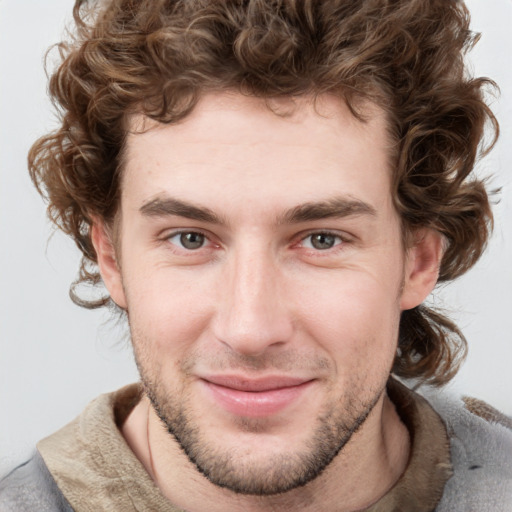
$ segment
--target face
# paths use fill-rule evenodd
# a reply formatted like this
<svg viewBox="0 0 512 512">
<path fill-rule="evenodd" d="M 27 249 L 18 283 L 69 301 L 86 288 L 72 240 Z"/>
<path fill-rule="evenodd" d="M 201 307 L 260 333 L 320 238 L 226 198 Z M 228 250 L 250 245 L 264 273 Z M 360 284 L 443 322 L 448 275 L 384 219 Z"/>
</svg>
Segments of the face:
<svg viewBox="0 0 512 512">
<path fill-rule="evenodd" d="M 95 239 L 102 275 L 114 301 L 127 310 L 135 354 L 146 392 L 160 418 L 194 464 L 214 483 L 240 493 L 271 494 L 286 491 L 314 479 L 336 457 L 381 399 L 396 350 L 400 310 L 416 305 L 428 291 L 417 284 L 418 262 L 403 248 L 399 219 L 391 201 L 389 145 L 384 114 L 368 105 L 369 121 L 358 122 L 338 99 L 323 96 L 314 107 L 307 99 L 299 100 L 291 116 L 277 116 L 259 100 L 231 94 L 205 96 L 191 116 L 179 124 L 158 126 L 128 137 L 122 188 L 119 240 L 116 249 L 117 264 L 107 254 L 105 236 L 97 226 Z M 134 128 L 140 127 L 142 118 L 134 118 Z"/>
</svg>

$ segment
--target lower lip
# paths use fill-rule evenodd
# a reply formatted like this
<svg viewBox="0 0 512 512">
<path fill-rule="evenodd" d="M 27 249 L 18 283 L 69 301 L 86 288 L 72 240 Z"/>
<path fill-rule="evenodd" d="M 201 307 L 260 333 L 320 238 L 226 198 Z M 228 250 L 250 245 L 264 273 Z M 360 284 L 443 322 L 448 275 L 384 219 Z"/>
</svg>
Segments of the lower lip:
<svg viewBox="0 0 512 512">
<path fill-rule="evenodd" d="M 311 386 L 313 381 L 308 381 L 299 385 L 257 392 L 242 391 L 214 384 L 207 381 L 203 381 L 216 402 L 225 410 L 237 416 L 254 417 L 263 417 L 279 413 L 298 399 Z"/>
</svg>

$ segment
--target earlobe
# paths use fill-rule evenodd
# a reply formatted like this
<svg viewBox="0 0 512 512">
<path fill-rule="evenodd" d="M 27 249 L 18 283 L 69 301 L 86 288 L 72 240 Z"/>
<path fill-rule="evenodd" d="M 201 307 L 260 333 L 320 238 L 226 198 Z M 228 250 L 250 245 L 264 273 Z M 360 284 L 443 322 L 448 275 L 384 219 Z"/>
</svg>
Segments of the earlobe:
<svg viewBox="0 0 512 512">
<path fill-rule="evenodd" d="M 110 236 L 105 227 L 103 222 L 95 220 L 93 224 L 91 233 L 92 237 L 92 241 L 96 252 L 98 265 L 102 279 L 109 293 L 112 300 L 123 309 L 127 309 L 126 300 L 122 283 L 122 278 L 115 251 L 115 248 Z"/>
<path fill-rule="evenodd" d="M 439 274 L 439 269 L 444 251 L 443 238 L 441 234 L 434 230 L 425 228 L 419 230 L 414 233 L 414 245 L 407 251 L 405 267 L 405 272 L 403 289 L 400 304 L 402 310 L 406 310 L 411 309 L 421 304 L 427 297 L 436 285 Z"/>
</svg>

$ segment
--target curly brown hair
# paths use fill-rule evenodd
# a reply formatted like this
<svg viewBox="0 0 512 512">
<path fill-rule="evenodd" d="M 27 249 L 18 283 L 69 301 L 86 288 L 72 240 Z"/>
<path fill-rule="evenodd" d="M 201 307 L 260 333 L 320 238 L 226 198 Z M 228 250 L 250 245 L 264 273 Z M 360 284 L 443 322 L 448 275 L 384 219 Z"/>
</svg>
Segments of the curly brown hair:
<svg viewBox="0 0 512 512">
<path fill-rule="evenodd" d="M 71 288 L 71 298 L 78 304 L 92 309 L 110 303 L 109 296 L 89 301 L 78 296 L 79 284 L 97 285 L 101 280 L 91 236 L 92 218 L 99 218 L 111 226 L 118 208 L 120 175 L 128 115 L 140 112 L 162 123 L 175 123 L 189 114 L 205 91 L 232 90 L 263 98 L 338 94 L 358 117 L 357 100 L 371 100 L 386 111 L 395 146 L 393 184 L 394 205 L 401 216 L 405 234 L 423 226 L 442 232 L 447 242 L 438 281 L 453 280 L 474 265 L 484 249 L 493 223 L 485 184 L 472 175 L 476 157 L 491 148 L 498 134 L 498 123 L 483 98 L 484 87 L 495 84 L 486 78 L 470 78 L 464 64 L 464 55 L 479 38 L 469 30 L 469 10 L 458 0 L 256 0 L 111 0 L 97 3 L 77 0 L 74 9 L 76 31 L 69 41 L 58 44 L 62 61 L 50 80 L 50 93 L 61 115 L 61 128 L 37 140 L 29 154 L 30 175 L 47 202 L 50 220 L 74 239 L 83 256 L 78 278 Z M 442 385 L 454 375 L 466 351 L 466 341 L 455 324 L 441 314 L 423 305 L 402 313 L 397 356 L 393 373 Z M 487 148 L 480 147 L 486 123 L 493 134 Z"/>
</svg>

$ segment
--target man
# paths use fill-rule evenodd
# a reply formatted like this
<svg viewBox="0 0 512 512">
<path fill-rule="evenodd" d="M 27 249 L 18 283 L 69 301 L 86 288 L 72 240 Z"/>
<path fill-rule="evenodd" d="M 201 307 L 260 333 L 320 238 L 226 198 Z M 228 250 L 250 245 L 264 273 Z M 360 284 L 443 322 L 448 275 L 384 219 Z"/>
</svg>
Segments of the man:
<svg viewBox="0 0 512 512">
<path fill-rule="evenodd" d="M 78 284 L 104 284 L 108 293 L 93 300 L 81 298 L 78 285 L 72 291 L 75 302 L 92 308 L 113 304 L 127 317 L 142 383 L 95 400 L 76 421 L 38 444 L 38 454 L 0 483 L 1 504 L 7 510 L 415 510 L 510 510 L 512 495 L 510 420 L 481 403 L 428 402 L 389 375 L 443 385 L 455 374 L 465 344 L 453 322 L 421 305 L 437 282 L 457 278 L 475 263 L 484 248 L 492 218 L 484 185 L 470 176 L 486 120 L 497 126 L 481 95 L 486 79 L 468 79 L 461 58 L 473 41 L 464 5 L 452 1 L 365 2 L 137 2 L 118 0 L 100 5 L 75 7 L 78 32 L 51 81 L 51 92 L 63 109 L 62 128 L 36 142 L 30 154 L 31 177 L 49 201 L 49 216 L 75 240 L 84 255 Z"/>
</svg>

